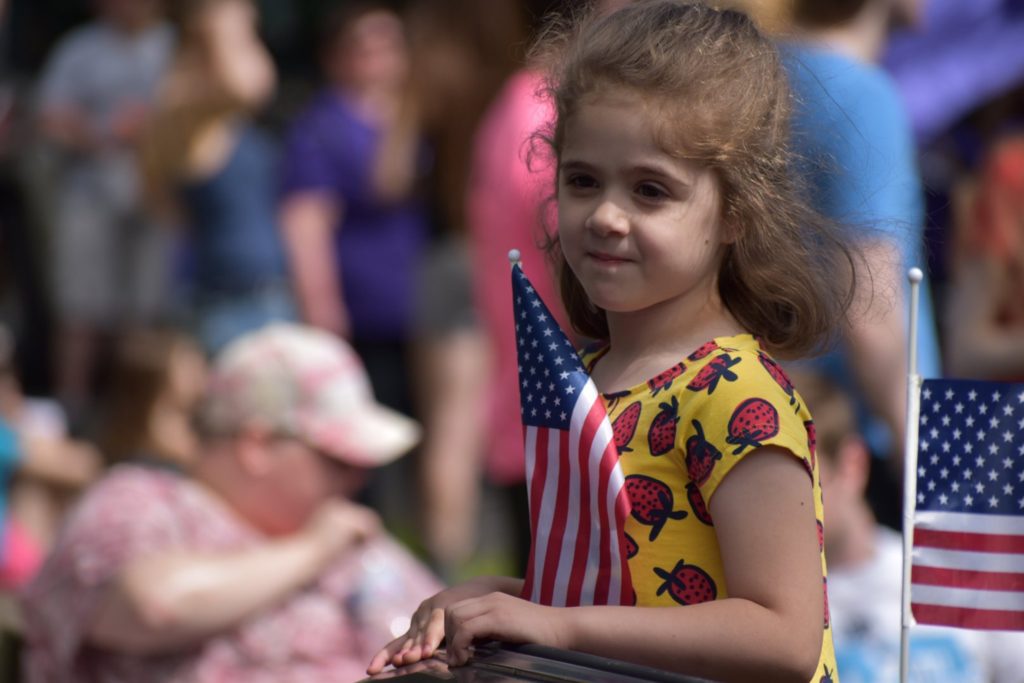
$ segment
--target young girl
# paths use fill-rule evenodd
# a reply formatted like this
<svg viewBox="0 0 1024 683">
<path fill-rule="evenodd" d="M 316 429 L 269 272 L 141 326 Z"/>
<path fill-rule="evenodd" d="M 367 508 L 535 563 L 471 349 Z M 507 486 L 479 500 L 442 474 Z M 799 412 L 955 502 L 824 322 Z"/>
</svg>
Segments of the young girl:
<svg viewBox="0 0 1024 683">
<path fill-rule="evenodd" d="M 413 617 L 410 631 L 376 655 L 369 672 L 431 656 L 445 635 L 449 665 L 466 663 L 474 639 L 537 643 L 598 654 L 720 681 L 838 681 L 828 620 L 820 492 L 811 419 L 804 403 L 768 352 L 796 356 L 818 348 L 843 321 L 851 298 L 853 257 L 837 230 L 816 219 L 800 200 L 787 155 L 788 88 L 776 51 L 743 14 L 673 0 L 636 3 L 607 16 L 593 16 L 555 37 L 559 58 L 550 78 L 557 118 L 550 140 L 558 162 L 558 256 L 564 302 L 578 332 L 606 343 L 583 358 L 608 406 L 633 509 L 625 529 L 636 606 L 545 607 L 520 599 L 522 580 L 489 577 L 456 586 L 425 602 Z"/>
</svg>

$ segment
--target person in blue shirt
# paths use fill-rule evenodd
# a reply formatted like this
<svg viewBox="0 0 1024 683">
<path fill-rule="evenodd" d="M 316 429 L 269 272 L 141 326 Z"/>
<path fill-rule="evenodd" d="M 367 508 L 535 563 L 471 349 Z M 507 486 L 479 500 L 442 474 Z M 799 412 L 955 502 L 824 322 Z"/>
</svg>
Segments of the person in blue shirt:
<svg viewBox="0 0 1024 683">
<path fill-rule="evenodd" d="M 875 63 L 890 25 L 896 20 L 914 20 L 918 0 L 845 0 L 829 4 L 798 0 L 792 8 L 797 37 L 783 47 L 796 101 L 792 123 L 795 147 L 805 167 L 808 188 L 816 207 L 826 215 L 859 231 L 871 275 L 860 283 L 862 312 L 847 329 L 840 349 L 814 363 L 845 388 L 854 392 L 861 428 L 873 453 L 894 465 L 887 471 L 880 467 L 878 473 L 891 479 L 901 471 L 904 426 L 908 296 L 907 271 L 912 266 L 927 268 L 923 250 L 924 212 L 923 196 L 909 120 L 893 82 Z M 940 355 L 927 274 L 921 292 L 918 347 L 918 371 L 926 378 L 940 375 Z M 899 495 L 882 494 L 896 514 L 880 513 L 891 524 L 898 518 Z"/>
</svg>

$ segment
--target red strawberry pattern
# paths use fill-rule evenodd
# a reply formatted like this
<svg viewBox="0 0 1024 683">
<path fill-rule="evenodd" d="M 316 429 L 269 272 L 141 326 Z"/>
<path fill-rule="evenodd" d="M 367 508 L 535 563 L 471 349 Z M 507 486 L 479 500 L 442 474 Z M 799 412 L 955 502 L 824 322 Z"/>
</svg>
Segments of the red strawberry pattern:
<svg viewBox="0 0 1024 683">
<path fill-rule="evenodd" d="M 824 531 L 823 522 L 820 520 L 816 520 L 817 534 L 820 552 L 824 550 Z"/>
<path fill-rule="evenodd" d="M 676 439 L 677 425 L 680 419 L 678 415 L 679 405 L 678 399 L 674 395 L 669 403 L 663 403 L 659 404 L 660 411 L 653 420 L 648 431 L 648 443 L 650 454 L 654 456 L 660 456 L 672 450 L 675 445 Z"/>
<path fill-rule="evenodd" d="M 733 450 L 733 455 L 740 455 L 747 447 L 758 448 L 764 440 L 774 437 L 779 431 L 779 417 L 778 412 L 772 404 L 762 398 L 751 398 L 742 402 L 735 410 L 728 424 L 728 430 L 729 434 L 726 438 L 727 443 L 738 446 Z"/>
<path fill-rule="evenodd" d="M 759 352 L 758 357 L 761 364 L 778 385 L 782 388 L 789 397 L 789 404 L 793 407 L 795 404 L 794 412 L 799 411 L 799 405 L 796 399 L 792 382 L 782 368 L 776 361 L 766 354 Z"/>
<path fill-rule="evenodd" d="M 687 497 L 696 518 L 701 522 L 709 526 L 713 526 L 713 522 L 704 500 L 696 483 L 691 481 L 687 486 Z"/>
<path fill-rule="evenodd" d="M 823 577 L 824 612 L 824 629 L 830 629 L 830 614 L 828 601 L 827 582 L 827 577 Z"/>
<path fill-rule="evenodd" d="M 629 396 L 632 392 L 627 389 L 627 390 L 605 394 L 602 395 L 606 402 L 606 408 L 609 413 L 615 410 L 620 400 L 625 397 Z"/>
<path fill-rule="evenodd" d="M 684 373 L 686 369 L 685 363 L 680 362 L 671 368 L 655 376 L 647 381 L 652 396 L 657 395 L 660 391 L 668 389 L 676 378 Z"/>
<path fill-rule="evenodd" d="M 709 396 L 713 393 L 721 379 L 732 382 L 738 380 L 738 376 L 730 369 L 742 361 L 741 357 L 734 358 L 725 353 L 712 359 L 699 371 L 694 379 L 687 385 L 687 389 L 698 392 L 706 389 Z"/>
<path fill-rule="evenodd" d="M 635 474 L 625 477 L 625 486 L 632 505 L 631 515 L 642 524 L 652 526 L 649 539 L 652 543 L 657 537 L 668 520 L 681 520 L 687 517 L 688 513 L 684 510 L 673 511 L 674 499 L 671 488 L 661 481 L 645 475 Z"/>
<path fill-rule="evenodd" d="M 653 571 L 665 582 L 656 590 L 656 595 L 662 595 L 667 589 L 672 598 L 681 605 L 690 605 L 713 601 L 717 595 L 717 588 L 711 576 L 703 569 L 695 565 L 688 565 L 681 558 L 671 572 L 657 567 Z"/>
<path fill-rule="evenodd" d="M 686 442 L 686 450 L 685 461 L 689 478 L 698 485 L 703 484 L 709 477 L 714 467 L 716 461 L 721 459 L 722 454 L 716 447 L 705 438 L 703 429 L 699 421 L 693 419 L 692 423 L 696 433 L 688 438 Z"/>
<path fill-rule="evenodd" d="M 694 361 L 702 359 L 719 348 L 715 341 L 708 341 L 688 356 L 689 360 Z"/>
<path fill-rule="evenodd" d="M 642 401 L 635 401 L 626 408 L 620 415 L 616 417 L 612 424 L 614 442 L 620 454 L 633 451 L 628 445 L 634 437 L 641 412 L 642 405 Z"/>
<path fill-rule="evenodd" d="M 812 471 L 816 466 L 816 429 L 813 420 L 808 420 L 803 423 L 807 434 L 807 443 L 810 456 L 810 463 Z"/>
<path fill-rule="evenodd" d="M 626 555 L 627 560 L 636 556 L 639 551 L 639 547 L 635 540 L 628 534 L 624 534 Z"/>
</svg>

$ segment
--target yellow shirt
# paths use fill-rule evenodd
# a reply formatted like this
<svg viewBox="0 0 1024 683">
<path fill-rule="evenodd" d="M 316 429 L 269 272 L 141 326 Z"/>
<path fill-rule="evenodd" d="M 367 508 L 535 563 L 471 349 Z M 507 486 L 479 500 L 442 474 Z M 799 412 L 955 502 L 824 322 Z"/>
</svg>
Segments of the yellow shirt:
<svg viewBox="0 0 1024 683">
<path fill-rule="evenodd" d="M 814 431 L 810 413 L 782 370 L 750 334 L 713 339 L 679 363 L 642 384 L 625 391 L 604 395 L 633 510 L 625 526 L 629 567 L 638 606 L 663 606 L 692 604 L 728 597 L 719 547 L 708 504 L 721 482 L 743 457 L 764 445 L 781 446 L 803 462 L 814 490 L 814 504 L 823 575 L 825 570 L 820 479 L 814 452 Z M 839 683 L 825 597 L 824 638 L 814 683 Z M 606 349 L 583 354 L 584 365 L 591 370 Z"/>
</svg>

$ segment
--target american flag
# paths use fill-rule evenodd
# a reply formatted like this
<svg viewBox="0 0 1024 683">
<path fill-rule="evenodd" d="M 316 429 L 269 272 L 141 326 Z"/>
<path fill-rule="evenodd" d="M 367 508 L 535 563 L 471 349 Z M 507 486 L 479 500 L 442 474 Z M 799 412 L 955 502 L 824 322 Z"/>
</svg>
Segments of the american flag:
<svg viewBox="0 0 1024 683">
<path fill-rule="evenodd" d="M 1024 384 L 953 380 L 927 380 L 922 383 L 911 581 L 911 610 L 917 622 L 977 629 L 1024 630 Z"/>
<path fill-rule="evenodd" d="M 633 594 L 625 552 L 624 524 L 631 510 L 612 430 L 603 401 L 571 344 L 527 279 L 518 263 L 512 270 L 515 321 L 532 543 L 522 597 L 545 605 L 633 604 Z"/>
</svg>

